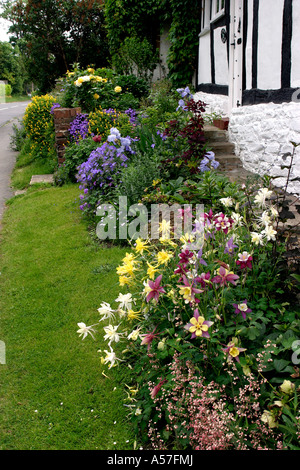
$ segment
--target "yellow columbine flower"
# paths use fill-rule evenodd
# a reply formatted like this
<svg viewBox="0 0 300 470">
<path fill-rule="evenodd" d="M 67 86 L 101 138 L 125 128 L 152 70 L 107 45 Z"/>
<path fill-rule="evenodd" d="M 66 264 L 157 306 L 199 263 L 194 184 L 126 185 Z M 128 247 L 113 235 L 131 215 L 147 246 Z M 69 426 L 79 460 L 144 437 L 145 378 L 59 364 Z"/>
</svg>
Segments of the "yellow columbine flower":
<svg viewBox="0 0 300 470">
<path fill-rule="evenodd" d="M 134 254 L 132 253 L 126 253 L 126 256 L 122 259 L 123 263 L 127 264 L 126 263 L 134 262 Z"/>
<path fill-rule="evenodd" d="M 114 90 L 116 93 L 120 93 L 122 90 L 123 89 L 119 86 L 116 86 Z"/>
<path fill-rule="evenodd" d="M 129 262 L 121 266 L 118 266 L 117 269 L 117 274 L 122 275 L 126 275 L 133 276 L 133 272 L 137 269 L 133 266 L 135 265 L 131 262 Z"/>
<path fill-rule="evenodd" d="M 136 312 L 131 309 L 129 309 L 127 316 L 128 320 L 131 321 L 140 319 L 140 311 L 138 311 Z"/>
<path fill-rule="evenodd" d="M 160 264 L 167 264 L 170 259 L 172 258 L 172 254 L 163 250 L 159 252 L 158 251 L 157 257 L 159 265 Z"/>
<path fill-rule="evenodd" d="M 135 250 L 139 253 L 143 254 L 143 251 L 147 249 L 144 247 L 146 247 L 148 242 L 146 241 L 144 241 L 140 238 L 139 237 L 136 241 L 136 243 Z"/>
<path fill-rule="evenodd" d="M 154 280 L 155 273 L 157 272 L 157 267 L 153 266 L 148 262 L 147 263 L 148 267 L 147 271 L 147 275 L 149 276 L 151 280 Z"/>
<path fill-rule="evenodd" d="M 182 295 L 185 300 L 190 301 L 192 300 L 192 293 L 191 286 L 182 286 L 179 291 L 180 295 Z"/>
<path fill-rule="evenodd" d="M 123 286 L 132 284 L 132 280 L 129 278 L 123 275 L 122 275 L 120 276 L 119 277 L 119 285 L 123 287 Z"/>
</svg>

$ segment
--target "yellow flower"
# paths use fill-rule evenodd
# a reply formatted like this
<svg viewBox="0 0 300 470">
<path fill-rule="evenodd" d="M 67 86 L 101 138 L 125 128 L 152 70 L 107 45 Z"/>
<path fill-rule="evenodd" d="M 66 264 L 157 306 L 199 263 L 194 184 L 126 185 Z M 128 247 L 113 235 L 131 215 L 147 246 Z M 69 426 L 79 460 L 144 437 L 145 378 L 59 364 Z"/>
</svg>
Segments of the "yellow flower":
<svg viewBox="0 0 300 470">
<path fill-rule="evenodd" d="M 155 274 L 157 271 L 156 267 L 151 265 L 148 261 L 147 263 L 148 267 L 147 271 L 147 275 L 149 276 L 151 280 L 154 280 Z"/>
<path fill-rule="evenodd" d="M 129 278 L 123 275 L 122 275 L 120 276 L 119 277 L 119 285 L 123 287 L 123 286 L 127 285 L 131 285 L 132 284 L 132 280 Z"/>
<path fill-rule="evenodd" d="M 270 428 L 274 428 L 278 426 L 278 424 L 275 420 L 275 418 L 273 414 L 269 411 L 265 410 L 262 416 L 261 415 L 261 420 L 265 423 L 269 425 Z"/>
<path fill-rule="evenodd" d="M 93 74 L 95 70 L 92 68 L 90 66 L 87 70 L 89 74 L 90 73 Z"/>
<path fill-rule="evenodd" d="M 117 274 L 122 275 L 126 275 L 133 276 L 133 272 L 136 268 L 134 266 L 132 262 L 129 262 L 125 264 L 117 267 Z"/>
<path fill-rule="evenodd" d="M 138 311 L 136 312 L 131 309 L 129 309 L 127 316 L 128 320 L 131 321 L 140 319 L 140 311 Z"/>
<path fill-rule="evenodd" d="M 139 237 L 136 241 L 136 244 L 135 249 L 137 252 L 142 254 L 143 252 L 146 248 L 145 248 L 148 242 L 146 241 L 144 241 L 140 238 Z"/>
<path fill-rule="evenodd" d="M 100 96 L 96 93 L 93 95 L 96 100 L 99 99 Z"/>
<path fill-rule="evenodd" d="M 179 291 L 180 295 L 182 295 L 186 301 L 191 301 L 192 299 L 192 295 L 191 286 L 182 286 Z"/>
<path fill-rule="evenodd" d="M 159 265 L 160 264 L 167 264 L 170 259 L 172 258 L 172 254 L 163 250 L 159 252 L 158 251 L 157 257 Z"/>
<path fill-rule="evenodd" d="M 116 86 L 114 90 L 116 93 L 120 93 L 122 90 L 123 89 L 119 86 Z"/>
<path fill-rule="evenodd" d="M 284 381 L 280 387 L 279 387 L 281 391 L 289 395 L 293 394 L 295 389 L 295 384 L 288 380 L 284 380 Z"/>
</svg>

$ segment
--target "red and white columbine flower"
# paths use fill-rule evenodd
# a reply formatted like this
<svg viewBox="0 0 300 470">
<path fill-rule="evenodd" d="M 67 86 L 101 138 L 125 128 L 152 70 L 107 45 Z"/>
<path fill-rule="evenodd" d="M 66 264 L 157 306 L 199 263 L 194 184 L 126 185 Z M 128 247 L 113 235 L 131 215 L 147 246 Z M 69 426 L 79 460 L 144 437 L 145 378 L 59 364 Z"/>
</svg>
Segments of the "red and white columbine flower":
<svg viewBox="0 0 300 470">
<path fill-rule="evenodd" d="M 243 253 L 239 253 L 238 255 L 238 259 L 236 262 L 237 266 L 238 265 L 243 269 L 247 268 L 252 269 L 252 261 L 253 259 L 251 255 L 245 251 Z"/>
<path fill-rule="evenodd" d="M 217 231 L 221 231 L 222 230 L 226 235 L 232 226 L 234 224 L 234 220 L 232 218 L 228 217 L 223 213 L 222 212 L 217 214 L 216 214 L 213 219 L 213 223 Z"/>
</svg>

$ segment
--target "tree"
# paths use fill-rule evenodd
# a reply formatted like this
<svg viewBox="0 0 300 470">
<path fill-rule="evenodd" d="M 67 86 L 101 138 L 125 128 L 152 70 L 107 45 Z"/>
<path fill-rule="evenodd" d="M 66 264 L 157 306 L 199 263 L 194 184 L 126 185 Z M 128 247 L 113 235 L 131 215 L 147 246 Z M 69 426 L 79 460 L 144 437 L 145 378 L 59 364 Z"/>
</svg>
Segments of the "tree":
<svg viewBox="0 0 300 470">
<path fill-rule="evenodd" d="M 24 67 L 24 61 L 22 55 L 18 46 L 13 47 L 10 43 L 6 42 L 0 42 L 0 80 L 7 80 L 12 87 L 12 93 L 16 95 L 21 95 L 24 91 L 24 85 L 26 81 L 26 73 Z"/>
<path fill-rule="evenodd" d="M 57 78 L 62 75 L 75 63 L 79 63 L 83 67 L 90 65 L 99 67 L 107 65 L 108 49 L 104 25 L 103 0 L 18 0 L 13 3 L 0 0 L 0 4 L 5 10 L 3 16 L 11 21 L 10 33 L 13 37 L 10 42 L 20 41 L 23 51 L 26 56 L 27 67 L 31 79 L 39 88 L 41 92 L 47 92 L 52 88 Z"/>
</svg>

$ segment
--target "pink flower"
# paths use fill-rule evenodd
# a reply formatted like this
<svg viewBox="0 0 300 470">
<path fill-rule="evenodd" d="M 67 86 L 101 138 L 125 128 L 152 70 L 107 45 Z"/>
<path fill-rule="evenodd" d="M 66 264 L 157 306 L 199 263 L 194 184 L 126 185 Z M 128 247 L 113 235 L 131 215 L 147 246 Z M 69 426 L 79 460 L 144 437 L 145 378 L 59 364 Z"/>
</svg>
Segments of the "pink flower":
<svg viewBox="0 0 300 470">
<path fill-rule="evenodd" d="M 204 288 L 204 289 L 210 285 L 211 285 L 210 276 L 210 272 L 204 273 L 204 272 L 199 275 L 201 276 L 197 276 L 195 279 L 196 282 L 202 285 L 200 286 Z"/>
<path fill-rule="evenodd" d="M 243 253 L 239 253 L 238 255 L 239 259 L 236 262 L 237 265 L 240 265 L 241 269 L 243 269 L 247 268 L 252 269 L 252 261 L 253 259 L 251 255 L 249 255 L 245 250 Z"/>
<path fill-rule="evenodd" d="M 156 396 L 160 389 L 162 385 L 166 382 L 168 381 L 165 379 L 163 380 L 161 380 L 153 389 L 151 393 L 151 397 L 152 399 Z"/>
<path fill-rule="evenodd" d="M 161 333 L 155 333 L 155 331 L 157 327 L 155 327 L 155 328 L 153 331 L 146 334 L 140 335 L 140 337 L 142 337 L 141 345 L 143 345 L 147 344 L 147 350 L 149 351 L 152 341 Z"/>
<path fill-rule="evenodd" d="M 225 267 L 221 266 L 218 270 L 218 275 L 213 278 L 212 281 L 213 282 L 217 284 L 228 286 L 227 285 L 228 282 L 232 284 L 232 285 L 236 285 L 236 280 L 240 277 L 227 269 Z"/>
<path fill-rule="evenodd" d="M 154 281 L 148 280 L 148 285 L 150 289 L 150 290 L 146 298 L 147 303 L 148 302 L 153 298 L 157 301 L 158 301 L 160 293 L 165 293 L 164 287 L 160 286 L 160 283 L 162 279 L 162 275 L 159 275 Z"/>
</svg>

